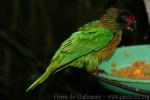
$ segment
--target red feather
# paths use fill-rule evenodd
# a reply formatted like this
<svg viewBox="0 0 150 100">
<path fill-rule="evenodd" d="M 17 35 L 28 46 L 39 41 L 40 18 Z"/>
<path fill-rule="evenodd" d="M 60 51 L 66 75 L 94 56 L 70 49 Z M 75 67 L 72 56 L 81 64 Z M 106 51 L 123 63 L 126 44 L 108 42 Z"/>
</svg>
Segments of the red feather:
<svg viewBox="0 0 150 100">
<path fill-rule="evenodd" d="M 132 21 L 135 20 L 135 16 L 134 15 L 130 15 L 127 17 L 128 21 Z"/>
</svg>

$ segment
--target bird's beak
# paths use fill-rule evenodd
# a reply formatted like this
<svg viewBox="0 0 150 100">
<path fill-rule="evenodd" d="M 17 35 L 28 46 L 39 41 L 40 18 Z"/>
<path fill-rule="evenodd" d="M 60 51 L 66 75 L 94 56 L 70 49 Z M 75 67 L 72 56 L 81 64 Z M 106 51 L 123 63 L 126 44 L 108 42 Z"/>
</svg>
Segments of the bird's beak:
<svg viewBox="0 0 150 100">
<path fill-rule="evenodd" d="M 126 29 L 130 31 L 134 31 L 136 28 L 136 21 L 135 21 L 129 25 Z"/>
</svg>

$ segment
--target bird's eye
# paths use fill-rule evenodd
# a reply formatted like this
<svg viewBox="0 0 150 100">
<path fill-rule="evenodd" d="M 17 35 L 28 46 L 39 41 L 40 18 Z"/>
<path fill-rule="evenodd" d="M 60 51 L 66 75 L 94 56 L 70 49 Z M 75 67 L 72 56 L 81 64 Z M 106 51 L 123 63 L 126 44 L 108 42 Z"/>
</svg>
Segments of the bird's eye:
<svg viewBox="0 0 150 100">
<path fill-rule="evenodd" d="M 128 17 L 126 16 L 121 16 L 122 19 L 126 21 L 128 20 Z"/>
</svg>

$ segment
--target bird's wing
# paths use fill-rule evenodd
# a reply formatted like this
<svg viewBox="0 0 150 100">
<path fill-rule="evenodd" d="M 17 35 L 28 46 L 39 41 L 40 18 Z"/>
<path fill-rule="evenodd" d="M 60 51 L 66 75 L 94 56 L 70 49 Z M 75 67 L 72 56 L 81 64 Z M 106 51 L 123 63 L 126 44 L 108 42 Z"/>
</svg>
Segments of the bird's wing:
<svg viewBox="0 0 150 100">
<path fill-rule="evenodd" d="M 93 28 L 87 31 L 80 31 L 76 32 L 68 39 L 62 44 L 60 48 L 56 53 L 52 60 L 53 62 L 56 59 L 60 58 L 61 60 L 60 59 L 57 66 L 63 66 L 79 58 L 80 57 L 90 53 L 94 51 L 96 51 L 100 50 L 106 46 L 107 46 L 108 43 L 112 40 L 113 36 L 113 35 L 108 29 L 102 28 Z"/>
</svg>

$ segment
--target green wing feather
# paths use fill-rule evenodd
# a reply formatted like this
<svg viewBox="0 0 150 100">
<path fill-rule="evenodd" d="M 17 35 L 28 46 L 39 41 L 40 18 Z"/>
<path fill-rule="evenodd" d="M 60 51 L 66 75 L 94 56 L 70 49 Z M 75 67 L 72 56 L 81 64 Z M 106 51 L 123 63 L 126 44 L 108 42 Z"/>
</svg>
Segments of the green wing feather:
<svg viewBox="0 0 150 100">
<path fill-rule="evenodd" d="M 61 46 L 55 54 L 46 70 L 44 74 L 35 81 L 26 91 L 32 90 L 34 88 L 45 80 L 52 73 L 64 68 L 65 66 L 66 65 L 79 58 L 82 56 L 86 55 L 94 51 L 97 51 L 103 48 L 112 40 L 113 36 L 113 35 L 108 29 L 102 28 L 91 28 L 91 29 L 83 31 L 81 31 L 81 30 L 72 34 L 70 38 L 63 42 Z"/>
</svg>

